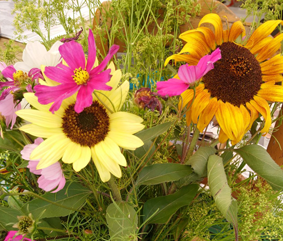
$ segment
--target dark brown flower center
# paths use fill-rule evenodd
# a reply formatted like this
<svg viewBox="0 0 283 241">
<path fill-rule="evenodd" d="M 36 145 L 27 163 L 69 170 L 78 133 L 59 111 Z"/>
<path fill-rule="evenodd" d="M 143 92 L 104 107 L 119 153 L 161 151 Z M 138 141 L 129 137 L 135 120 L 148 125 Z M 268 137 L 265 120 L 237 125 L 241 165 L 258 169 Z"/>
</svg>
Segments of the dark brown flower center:
<svg viewBox="0 0 283 241">
<path fill-rule="evenodd" d="M 106 136 L 109 131 L 110 120 L 108 115 L 104 107 L 99 103 L 96 100 L 91 106 L 86 108 L 80 113 L 76 113 L 74 109 L 74 104 L 70 105 L 65 111 L 63 118 L 63 123 L 62 125 L 63 131 L 66 135 L 69 138 L 73 141 L 83 146 L 87 146 L 91 147 L 104 140 Z"/>
<path fill-rule="evenodd" d="M 228 43 L 224 43 L 220 46 L 222 58 L 214 64 L 214 69 L 210 71 L 204 76 L 202 80 L 209 91 L 212 97 L 216 97 L 224 102 L 228 102 L 236 106 L 240 106 L 240 105 L 250 101 L 257 93 L 260 89 L 262 82 L 261 70 L 260 66 L 258 62 L 254 56 L 249 50 L 243 47 L 237 45 L 231 42 L 226 42 Z"/>
</svg>

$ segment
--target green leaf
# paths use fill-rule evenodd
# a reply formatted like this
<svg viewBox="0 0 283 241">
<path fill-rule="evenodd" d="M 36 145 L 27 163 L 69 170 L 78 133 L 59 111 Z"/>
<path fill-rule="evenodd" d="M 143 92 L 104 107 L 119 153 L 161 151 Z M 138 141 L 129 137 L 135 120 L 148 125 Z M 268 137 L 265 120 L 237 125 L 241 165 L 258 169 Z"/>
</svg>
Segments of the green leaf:
<svg viewBox="0 0 283 241">
<path fill-rule="evenodd" d="M 176 181 L 183 177 L 190 175 L 192 171 L 191 167 L 184 165 L 172 163 L 163 163 L 159 164 L 156 164 L 148 166 L 142 169 L 137 179 L 136 185 L 154 185 L 166 182 L 169 182 Z"/>
<path fill-rule="evenodd" d="M 221 156 L 221 157 L 223 160 L 223 165 L 224 165 L 230 161 L 233 157 L 233 152 L 231 151 L 224 151 L 224 152 Z"/>
<path fill-rule="evenodd" d="M 137 235 L 138 227 L 138 216 L 136 212 L 132 206 L 125 202 L 116 202 L 118 203 L 113 203 L 108 206 L 106 212 L 106 220 L 109 228 L 110 236 L 112 241 L 131 240 L 136 240 Z"/>
<path fill-rule="evenodd" d="M 51 237 L 55 237 L 63 234 L 60 232 L 54 232 L 53 228 L 54 229 L 59 229 L 64 230 L 64 229 L 61 223 L 61 219 L 58 217 L 52 217 L 54 218 L 49 218 L 41 219 L 39 223 L 36 225 L 40 228 L 47 228 L 50 230 L 45 229 L 42 231 L 46 234 Z"/>
<path fill-rule="evenodd" d="M 241 155 L 243 159 L 248 165 L 254 171 L 263 178 L 271 185 L 274 190 L 283 190 L 283 171 L 275 162 L 264 148 L 260 146 L 256 145 L 248 145 L 234 151 Z"/>
<path fill-rule="evenodd" d="M 149 200 L 145 203 L 143 212 L 144 216 L 143 220 L 148 222 L 146 223 L 152 223 L 163 224 L 167 222 L 171 215 L 172 215 L 181 207 L 189 205 L 195 196 L 198 190 L 198 185 L 194 184 L 183 187 L 180 190 L 173 194 L 161 197 L 154 198 Z"/>
<path fill-rule="evenodd" d="M 215 148 L 207 146 L 208 147 L 201 147 L 189 160 L 186 164 L 191 166 L 196 174 L 198 174 L 199 177 L 206 177 L 207 175 L 207 163 L 209 156 L 215 154 L 216 150 Z"/>
<path fill-rule="evenodd" d="M 34 218 L 41 218 L 59 217 L 66 216 L 72 213 L 76 210 L 78 210 L 82 207 L 91 191 L 80 184 L 74 182 L 69 185 L 67 183 L 64 188 L 60 191 L 56 193 L 46 193 L 42 196 L 45 200 L 40 199 L 38 198 L 31 201 L 27 203 L 23 206 L 22 210 L 26 210 L 32 214 Z"/>
<path fill-rule="evenodd" d="M 231 188 L 228 186 L 227 179 L 224 169 L 222 158 L 216 155 L 211 155 L 209 158 L 207 167 L 208 169 L 208 182 L 209 186 L 217 207 L 226 219 L 233 224 L 236 233 L 237 231 L 237 205 L 236 201 L 232 201 L 231 192 L 232 194 Z"/>
<path fill-rule="evenodd" d="M 135 135 L 141 139 L 144 143 L 162 134 L 168 130 L 173 123 L 174 122 L 167 122 L 153 127 L 148 129 L 143 130 L 135 134 Z"/>
<path fill-rule="evenodd" d="M 24 214 L 17 210 L 13 209 L 9 207 L 0 206 L 0 222 L 1 226 L 5 227 L 6 230 L 10 230 L 14 229 L 11 227 L 18 222 L 17 216 L 21 216 Z"/>
<path fill-rule="evenodd" d="M 148 151 L 152 144 L 152 141 L 148 141 L 144 143 L 144 145 L 135 150 L 134 153 L 137 157 L 141 159 L 142 158 L 144 157 L 144 156 Z M 153 147 L 152 147 L 147 155 L 147 157 L 145 158 L 145 162 L 149 161 L 148 159 L 154 152 L 156 148 L 154 144 Z"/>
</svg>

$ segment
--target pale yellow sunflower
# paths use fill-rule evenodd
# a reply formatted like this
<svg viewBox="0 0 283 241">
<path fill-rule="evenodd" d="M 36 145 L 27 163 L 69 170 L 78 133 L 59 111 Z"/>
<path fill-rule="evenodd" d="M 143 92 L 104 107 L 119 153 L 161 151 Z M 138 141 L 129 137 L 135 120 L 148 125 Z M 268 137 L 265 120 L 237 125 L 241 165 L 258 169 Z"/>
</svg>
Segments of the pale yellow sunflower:
<svg viewBox="0 0 283 241">
<path fill-rule="evenodd" d="M 126 81 L 118 87 L 119 82 L 121 78 L 121 70 L 114 70 L 114 65 L 110 63 L 112 78 L 107 84 L 112 87 L 112 91 L 101 91 L 97 92 L 97 97 L 93 96 L 93 102 L 91 106 L 86 108 L 80 113 L 75 112 L 74 107 L 76 101 L 75 96 L 73 96 L 64 100 L 59 110 L 52 114 L 49 110 L 52 103 L 45 105 L 41 105 L 34 93 L 28 93 L 24 95 L 26 99 L 35 109 L 25 109 L 17 112 L 18 116 L 31 123 L 23 126 L 19 129 L 37 137 L 47 138 L 31 153 L 30 159 L 35 160 L 39 159 L 38 169 L 46 168 L 61 159 L 65 163 L 69 163 L 73 165 L 73 169 L 78 172 L 87 165 L 92 159 L 103 182 L 109 181 L 111 174 L 119 178 L 122 176 L 120 166 L 127 166 L 125 157 L 121 152 L 120 147 L 125 149 L 134 150 L 143 145 L 143 141 L 133 134 L 143 129 L 144 127 L 142 118 L 130 113 L 119 111 L 123 104 L 127 95 L 129 88 L 129 82 Z M 56 83 L 45 76 L 46 85 L 58 85 Z"/>
<path fill-rule="evenodd" d="M 208 72 L 200 81 L 195 90 L 195 98 L 193 89 L 189 89 L 182 93 L 179 108 L 183 109 L 186 105 L 190 106 L 193 103 L 186 115 L 188 125 L 192 122 L 197 125 L 198 131 L 203 131 L 213 118 L 215 116 L 221 128 L 219 138 L 220 142 L 224 143 L 229 139 L 235 144 L 242 140 L 243 136 L 251 127 L 256 118 L 261 114 L 265 120 L 261 133 L 265 133 L 269 130 L 271 123 L 270 107 L 268 101 L 283 102 L 282 72 L 283 74 L 283 56 L 275 53 L 280 50 L 283 33 L 274 38 L 270 36 L 273 31 L 283 21 L 279 20 L 267 21 L 256 29 L 250 37 L 244 44 L 234 42 L 242 42 L 245 35 L 245 29 L 243 25 L 240 21 L 235 22 L 229 29 L 223 31 L 222 21 L 218 15 L 212 13 L 204 16 L 201 20 L 197 29 L 187 31 L 181 34 L 180 38 L 186 42 L 180 53 L 170 56 L 165 63 L 166 64 L 171 60 L 180 61 L 184 61 L 192 65 L 197 65 L 198 61 L 204 56 L 212 52 L 219 47 L 221 51 L 222 58 L 214 64 L 214 69 Z M 212 24 L 214 28 L 214 32 L 209 28 L 202 25 Z"/>
</svg>

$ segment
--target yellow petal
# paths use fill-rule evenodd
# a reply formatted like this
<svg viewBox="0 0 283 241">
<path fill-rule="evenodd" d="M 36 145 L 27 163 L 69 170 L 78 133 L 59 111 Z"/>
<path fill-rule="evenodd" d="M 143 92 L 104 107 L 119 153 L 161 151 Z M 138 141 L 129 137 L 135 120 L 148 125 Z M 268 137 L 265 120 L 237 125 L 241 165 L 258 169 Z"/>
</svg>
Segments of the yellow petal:
<svg viewBox="0 0 283 241">
<path fill-rule="evenodd" d="M 49 110 L 52 104 L 51 102 L 51 104 L 43 105 L 38 102 L 38 98 L 36 97 L 34 93 L 26 93 L 25 92 L 24 97 L 32 106 L 41 111 L 47 112 L 50 113 L 50 111 Z M 59 109 L 59 110 L 55 112 L 55 116 L 56 115 L 60 117 L 62 117 L 64 112 L 62 108 Z"/>
<path fill-rule="evenodd" d="M 73 169 L 77 172 L 78 172 L 82 169 L 86 167 L 90 161 L 91 157 L 91 152 L 90 147 L 86 146 L 81 146 L 81 154 L 79 158 L 74 162 L 73 163 Z"/>
<path fill-rule="evenodd" d="M 63 156 L 62 159 L 63 162 L 66 163 L 70 164 L 76 162 L 79 158 L 81 155 L 82 150 L 81 145 L 78 144 L 74 142 L 70 142 L 66 147 L 66 151 L 65 151 Z"/>
<path fill-rule="evenodd" d="M 143 121 L 144 120 L 140 117 L 134 114 L 126 112 L 118 111 L 120 112 L 114 112 L 116 113 L 109 114 L 110 121 L 121 121 L 126 120 L 127 122 L 136 123 L 142 123 Z"/>
<path fill-rule="evenodd" d="M 25 132 L 34 136 L 45 138 L 47 138 L 57 134 L 61 134 L 62 133 L 62 129 L 60 128 L 49 128 L 43 127 L 33 124 L 28 124 L 21 127 L 20 126 L 20 130 Z"/>
<path fill-rule="evenodd" d="M 202 92 L 205 86 L 203 85 L 205 84 L 199 84 L 196 88 L 194 94 L 194 90 L 190 89 L 187 90 L 182 93 L 180 98 L 178 106 L 179 110 L 181 110 L 188 105 L 189 102 L 201 92 Z"/>
<path fill-rule="evenodd" d="M 219 142 L 222 143 L 226 143 L 229 138 L 228 137 L 221 128 L 220 130 L 219 137 Z"/>
<path fill-rule="evenodd" d="M 111 121 L 110 124 L 110 130 L 112 131 L 121 132 L 129 134 L 133 134 L 138 132 L 142 130 L 145 126 L 141 124 L 137 123 L 133 123 L 125 121 L 126 119 L 123 121 Z"/>
<path fill-rule="evenodd" d="M 62 125 L 62 119 L 58 116 L 51 113 L 41 111 L 30 109 L 24 109 L 16 112 L 16 114 L 25 120 L 37 125 L 44 127 L 51 128 L 60 128 Z"/>
<path fill-rule="evenodd" d="M 192 120 L 191 115 L 192 117 L 192 108 L 190 108 L 186 113 L 186 120 L 187 126 L 190 126 Z"/>
<path fill-rule="evenodd" d="M 192 108 L 192 120 L 195 125 L 198 121 L 198 118 L 201 113 L 206 107 L 208 104 L 210 99 L 210 95 L 207 90 L 204 90 L 196 96 L 195 100 L 193 101 Z"/>
<path fill-rule="evenodd" d="M 223 31 L 222 21 L 218 15 L 213 13 L 212 13 L 205 15 L 200 21 L 198 27 L 205 23 L 209 23 L 213 25 L 215 30 L 215 35 L 216 43 L 219 45 L 223 44 L 222 43 L 222 29 Z"/>
<path fill-rule="evenodd" d="M 214 50 L 216 47 L 215 40 L 215 36 L 213 32 L 213 31 L 208 28 L 204 27 L 199 27 L 199 28 L 187 31 L 181 34 L 179 37 L 180 38 L 187 42 L 189 42 L 185 39 L 187 39 L 187 35 L 188 35 L 195 32 L 199 32 L 203 34 L 204 39 L 205 39 L 207 44 L 211 50 Z"/>
<path fill-rule="evenodd" d="M 58 136 L 53 136 L 49 138 L 43 142 L 32 152 L 30 157 L 36 159 L 40 159 L 37 169 L 42 169 L 47 167 L 53 164 L 61 159 L 66 149 L 67 144 L 69 144 L 70 140 L 62 135 L 56 135 Z"/>
<path fill-rule="evenodd" d="M 186 54 L 188 53 L 194 57 L 199 58 L 199 59 L 206 55 L 210 52 L 209 49 L 205 48 L 201 42 L 195 39 L 191 39 L 189 43 L 185 44 L 181 51 L 180 50 L 180 54 L 184 53 Z"/>
<path fill-rule="evenodd" d="M 107 136 L 104 140 L 104 144 L 103 147 L 105 152 L 116 162 L 120 165 L 123 166 L 127 166 L 127 163 L 125 158 L 117 144 L 109 138 Z"/>
<path fill-rule="evenodd" d="M 283 34 L 280 34 L 271 41 L 265 47 L 261 49 L 256 57 L 256 59 L 260 62 L 261 62 L 273 56 L 281 47 L 281 43 L 283 39 Z"/>
<path fill-rule="evenodd" d="M 210 52 L 210 48 L 206 42 L 206 41 L 203 34 L 201 32 L 196 31 L 192 32 L 187 32 L 187 34 L 186 35 L 182 34 L 178 37 L 185 41 L 189 44 L 193 44 L 193 45 L 197 43 L 197 46 L 195 47 L 201 46 L 203 53 L 208 53 Z M 186 52 L 188 51 L 183 51 Z M 182 54 L 182 51 L 181 52 Z"/>
<path fill-rule="evenodd" d="M 126 149 L 133 150 L 144 145 L 143 141 L 139 138 L 136 136 L 129 134 L 117 132 L 111 131 L 109 131 L 108 136 L 111 139 L 119 146 Z"/>
<path fill-rule="evenodd" d="M 242 112 L 244 121 L 244 130 L 245 130 L 244 132 L 248 131 L 250 129 L 248 128 L 251 121 L 251 117 L 247 109 L 242 104 L 240 107 L 240 111 Z"/>
<path fill-rule="evenodd" d="M 223 30 L 222 36 L 223 40 L 223 42 L 228 42 L 229 38 L 229 30 Z"/>
<path fill-rule="evenodd" d="M 250 118 L 250 122 L 247 128 L 247 130 L 251 129 L 252 126 L 254 122 L 258 117 L 259 116 L 258 112 L 251 104 L 247 102 L 246 105 L 248 109 L 249 109 L 251 113 L 250 112 L 251 117 Z"/>
<path fill-rule="evenodd" d="M 193 56 L 188 54 L 175 54 L 173 55 L 172 55 L 165 60 L 164 66 L 166 66 L 170 61 L 171 60 L 175 60 L 174 63 L 176 64 L 178 62 L 182 61 L 187 63 L 191 65 L 197 65 L 198 61 L 199 63 L 200 57 Z"/>
<path fill-rule="evenodd" d="M 268 37 L 263 39 L 255 45 L 253 47 L 250 51 L 251 53 L 255 55 L 256 54 L 262 49 L 270 43 L 273 39 L 273 37 Z"/>
<path fill-rule="evenodd" d="M 236 21 L 236 23 L 235 21 L 231 27 L 229 34 L 229 38 L 228 38 L 230 42 L 234 42 L 238 37 L 241 33 L 243 38 L 246 34 L 245 28 L 241 21 Z"/>
<path fill-rule="evenodd" d="M 258 92 L 258 96 L 266 100 L 276 102 L 283 102 L 283 86 L 275 85 L 267 88 L 261 89 Z"/>
<path fill-rule="evenodd" d="M 98 158 L 108 170 L 110 172 L 115 176 L 119 178 L 122 176 L 121 170 L 120 167 L 116 161 L 114 161 L 108 153 L 107 147 L 103 141 L 101 141 L 101 142 L 94 146 L 95 152 Z M 106 149 L 107 151 L 104 150 Z"/>
<path fill-rule="evenodd" d="M 212 98 L 201 114 L 198 122 L 197 127 L 201 133 L 203 131 L 205 127 L 207 127 L 209 123 L 210 123 L 218 108 L 218 105 L 217 98 Z"/>
<path fill-rule="evenodd" d="M 269 75 L 262 75 L 262 79 L 264 82 L 273 81 L 276 83 L 277 82 L 282 82 L 283 80 L 283 76 L 280 74 L 272 75 L 273 74 Z"/>
<path fill-rule="evenodd" d="M 98 171 L 100 177 L 102 181 L 102 182 L 106 182 L 109 181 L 111 176 L 110 173 L 106 167 L 101 163 L 96 154 L 95 149 L 94 147 L 91 147 L 91 151 L 92 159 Z"/>
<path fill-rule="evenodd" d="M 282 21 L 280 20 L 270 20 L 264 23 L 255 30 L 249 39 L 246 45 L 244 46 L 249 49 L 250 49 L 263 39 L 270 35 L 274 30 L 277 26 L 277 25 L 281 23 L 282 25 Z"/>
<path fill-rule="evenodd" d="M 267 133 L 269 130 L 271 124 L 271 120 L 270 109 L 268 104 L 265 99 L 262 98 L 257 96 L 254 96 L 254 100 L 251 100 L 250 102 L 253 107 L 262 115 L 265 120 L 265 124 L 262 130 L 260 131 L 263 133 Z"/>
</svg>

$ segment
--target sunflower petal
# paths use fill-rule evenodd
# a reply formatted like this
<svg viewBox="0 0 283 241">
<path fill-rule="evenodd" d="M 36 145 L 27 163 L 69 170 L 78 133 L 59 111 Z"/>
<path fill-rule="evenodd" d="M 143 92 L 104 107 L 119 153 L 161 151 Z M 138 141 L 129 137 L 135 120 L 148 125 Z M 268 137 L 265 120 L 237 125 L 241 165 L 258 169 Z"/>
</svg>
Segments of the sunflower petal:
<svg viewBox="0 0 283 241">
<path fill-rule="evenodd" d="M 120 165 L 125 167 L 127 164 L 126 160 L 123 154 L 122 154 L 120 149 L 116 143 L 109 138 L 107 136 L 104 140 L 104 151 L 107 152 L 110 157 L 116 162 Z"/>
<path fill-rule="evenodd" d="M 282 82 L 283 80 L 283 76 L 280 74 L 276 74 L 272 75 L 272 74 L 270 75 L 262 75 L 262 79 L 264 82 L 273 81 L 276 83 L 278 82 Z"/>
<path fill-rule="evenodd" d="M 86 146 L 81 146 L 81 154 L 79 158 L 74 162 L 73 163 L 73 169 L 77 172 L 78 172 L 82 169 L 86 167 L 90 161 L 91 157 L 91 152 L 90 147 Z"/>
<path fill-rule="evenodd" d="M 28 124 L 21 127 L 20 126 L 20 130 L 30 134 L 34 136 L 45 138 L 47 138 L 57 134 L 61 134 L 62 132 L 63 131 L 59 128 L 48 128 L 40 126 L 33 124 Z"/>
<path fill-rule="evenodd" d="M 283 86 L 275 85 L 267 88 L 261 89 L 258 92 L 258 96 L 268 101 L 279 102 L 283 102 Z"/>
<path fill-rule="evenodd" d="M 209 23 L 213 25 L 215 30 L 215 37 L 217 45 L 221 45 L 222 43 L 222 29 L 223 31 L 222 21 L 218 15 L 213 13 L 212 13 L 205 15 L 200 21 L 198 27 L 205 23 Z"/>
<path fill-rule="evenodd" d="M 217 98 L 213 98 L 211 99 L 210 99 L 208 104 L 203 111 L 200 116 L 198 122 L 197 127 L 201 133 L 203 131 L 205 127 L 207 127 L 209 123 L 210 123 L 218 108 L 218 105 Z"/>
<path fill-rule="evenodd" d="M 171 60 L 175 60 L 175 64 L 182 61 L 187 63 L 191 65 L 197 65 L 197 64 L 200 59 L 200 57 L 194 56 L 187 54 L 176 54 L 169 56 L 165 61 L 164 66 L 166 66 Z"/>
<path fill-rule="evenodd" d="M 195 93 L 195 94 L 194 94 L 194 90 L 190 89 L 189 89 L 185 91 L 181 94 L 181 98 L 180 98 L 178 106 L 179 110 L 181 110 L 186 106 L 187 106 L 190 101 L 194 98 L 194 95 L 196 96 L 195 97 L 200 93 L 202 92 L 205 86 L 203 85 L 205 84 L 199 84 L 197 88 L 196 86 Z"/>
<path fill-rule="evenodd" d="M 108 170 L 110 172 L 115 176 L 119 178 L 123 175 L 122 174 L 120 167 L 117 162 L 116 162 L 109 156 L 107 147 L 103 141 L 101 141 L 101 142 L 94 146 L 95 152 L 98 158 Z"/>
<path fill-rule="evenodd" d="M 196 31 L 192 32 L 187 32 L 187 34 L 186 35 L 182 34 L 178 37 L 190 44 L 193 44 L 193 46 L 196 42 L 198 45 L 199 46 L 200 45 L 203 51 L 203 53 L 208 53 L 210 52 L 210 48 L 206 42 L 206 41 L 203 34 L 201 32 Z M 184 52 L 186 52 L 185 50 Z M 182 54 L 182 51 L 181 52 Z"/>
<path fill-rule="evenodd" d="M 229 36 L 228 41 L 231 42 L 235 41 L 241 33 L 243 38 L 246 34 L 245 28 L 241 21 L 237 21 L 235 22 L 234 22 L 230 29 L 229 34 Z"/>
<path fill-rule="evenodd" d="M 94 147 L 91 147 L 91 151 L 92 159 L 98 171 L 100 177 L 102 181 L 102 182 L 106 182 L 110 180 L 111 176 L 111 175 L 109 171 L 101 162 L 98 158 L 96 154 L 95 149 Z"/>
<path fill-rule="evenodd" d="M 250 118 L 250 122 L 247 128 L 247 130 L 251 129 L 252 126 L 254 122 L 258 117 L 259 116 L 258 112 L 251 104 L 247 102 L 246 105 L 248 109 L 249 109 L 251 113 L 250 116 L 251 114 Z"/>
<path fill-rule="evenodd" d="M 219 137 L 219 142 L 222 143 L 226 143 L 229 138 L 228 137 L 221 128 L 220 130 Z"/>
<path fill-rule="evenodd" d="M 81 155 L 82 149 L 80 145 L 76 143 L 72 142 L 70 142 L 66 147 L 66 151 L 65 151 L 63 156 L 62 159 L 63 162 L 66 163 L 70 164 L 76 162 L 79 158 Z"/>
<path fill-rule="evenodd" d="M 204 91 L 198 94 L 194 101 L 192 105 L 192 120 L 195 125 L 198 121 L 198 118 L 201 113 L 206 107 L 209 103 L 210 95 L 207 90 L 204 90 Z"/>
<path fill-rule="evenodd" d="M 133 150 L 144 145 L 143 141 L 139 138 L 136 136 L 129 134 L 117 132 L 111 131 L 109 131 L 108 136 L 111 139 L 119 146 L 126 149 Z"/>
<path fill-rule="evenodd" d="M 40 126 L 48 128 L 60 128 L 62 125 L 62 119 L 58 116 L 51 113 L 45 112 L 40 111 L 31 109 L 24 109 L 17 111 L 16 114 L 27 121 Z"/>
<path fill-rule="evenodd" d="M 278 24 L 283 23 L 283 21 L 279 20 L 270 20 L 264 23 L 255 30 L 249 39 L 246 45 L 244 46 L 249 49 L 250 49 L 263 39 L 270 35 L 274 30 L 277 26 Z"/>
<path fill-rule="evenodd" d="M 261 129 L 261 133 L 266 133 L 268 132 L 271 125 L 271 119 L 270 108 L 266 100 L 260 97 L 256 96 L 254 96 L 254 100 L 251 100 L 250 102 L 253 107 L 262 115 L 265 120 L 265 124 L 262 130 Z"/>
</svg>

